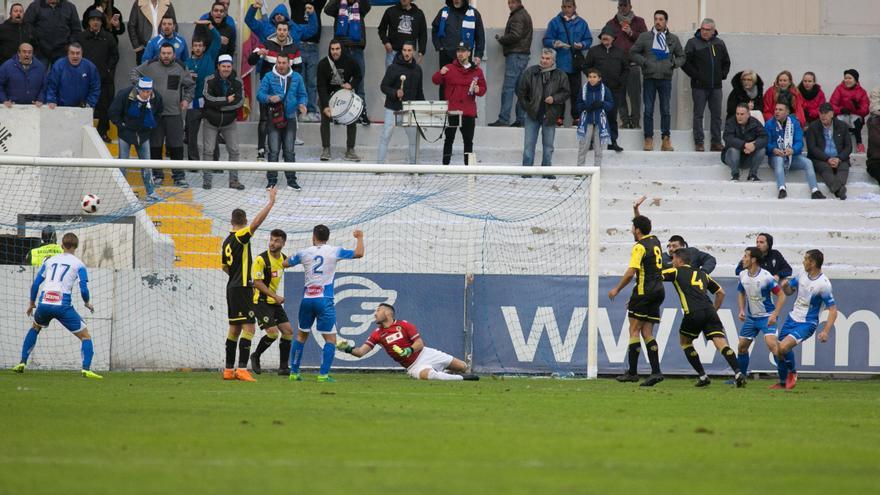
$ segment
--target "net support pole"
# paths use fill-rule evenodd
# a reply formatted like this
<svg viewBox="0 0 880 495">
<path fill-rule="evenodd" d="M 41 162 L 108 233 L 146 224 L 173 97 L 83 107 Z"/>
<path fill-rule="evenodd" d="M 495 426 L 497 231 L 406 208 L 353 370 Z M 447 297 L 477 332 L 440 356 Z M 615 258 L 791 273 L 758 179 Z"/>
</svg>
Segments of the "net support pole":
<svg viewBox="0 0 880 495">
<path fill-rule="evenodd" d="M 599 279 L 598 257 L 599 251 L 599 216 L 600 194 L 600 179 L 601 173 L 598 168 L 591 177 L 590 190 L 588 203 L 589 213 L 588 268 L 588 297 L 587 342 L 587 379 L 594 379 L 598 378 L 598 357 Z"/>
</svg>

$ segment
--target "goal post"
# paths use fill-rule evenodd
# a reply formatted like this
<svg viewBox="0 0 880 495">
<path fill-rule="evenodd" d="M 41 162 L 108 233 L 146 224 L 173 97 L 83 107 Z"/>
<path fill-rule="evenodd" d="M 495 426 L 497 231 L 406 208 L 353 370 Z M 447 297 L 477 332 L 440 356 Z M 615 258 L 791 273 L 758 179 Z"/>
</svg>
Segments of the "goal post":
<svg viewBox="0 0 880 495">
<path fill-rule="evenodd" d="M 98 215 L 109 220 L 145 213 L 158 232 L 140 236 L 130 250 L 149 250 L 150 240 L 174 246 L 174 257 L 155 256 L 155 263 L 139 252 L 137 267 L 114 267 L 115 274 L 98 275 L 110 285 L 100 293 L 113 297 L 113 313 L 104 315 L 114 350 L 107 363 L 123 369 L 197 368 L 222 364 L 216 334 L 208 339 L 204 329 L 186 329 L 195 333 L 178 335 L 179 328 L 155 316 L 155 311 L 181 312 L 177 325 L 197 322 L 222 327 L 225 322 L 224 280 L 214 242 L 228 232 L 228 214 L 239 206 L 254 214 L 265 200 L 265 171 L 278 171 L 283 185 L 283 171 L 300 173 L 303 192 L 286 190 L 253 242 L 254 255 L 264 250 L 269 230 L 279 227 L 289 233 L 286 255 L 310 244 L 311 226 L 325 222 L 334 232 L 331 242 L 347 245 L 352 228 L 365 229 L 368 252 L 362 263 L 340 265 L 337 282 L 354 283 L 348 273 L 376 274 L 376 278 L 397 274 L 505 277 L 523 286 L 519 299 L 571 297 L 567 289 L 543 287 L 543 277 L 577 278 L 582 284 L 580 300 L 586 303 L 586 345 L 576 345 L 578 336 L 550 336 L 553 355 L 540 351 L 541 332 L 527 331 L 544 324 L 542 308 L 520 317 L 523 343 L 515 351 L 518 358 L 528 354 L 546 370 L 561 369 L 560 354 L 587 366 L 579 371 L 594 379 L 598 372 L 598 326 L 600 169 L 596 167 L 533 167 L 482 165 L 461 166 L 347 163 L 276 163 L 254 162 L 134 160 L 0 156 L 0 188 L 22 199 L 10 201 L 0 215 L 3 233 L 33 236 L 42 226 L 38 219 L 61 215 L 82 215 L 76 204 L 83 194 L 94 193 L 103 198 Z M 248 187 L 245 191 L 159 188 L 161 201 L 132 200 L 138 174 L 126 174 L 131 190 L 119 192 L 110 189 L 129 187 L 125 180 L 119 180 L 120 171 L 146 168 L 173 169 L 201 172 L 236 169 Z M 135 321 L 141 304 L 143 317 L 159 326 L 175 346 L 195 346 L 189 351 L 177 349 L 162 357 L 142 348 L 150 342 L 125 342 L 138 337 L 122 327 Z M 176 291 L 186 286 L 204 291 L 210 303 L 196 309 L 176 301 L 174 293 L 155 294 L 161 277 L 178 280 Z M 0 357 L 5 365 L 20 343 L 20 332 L 0 339 Z M 340 332 L 371 326 L 364 314 L 355 315 Z M 12 311 L 8 301 L 26 298 L 26 292 L 2 294 L 3 312 Z M 120 280 L 130 270 L 130 279 L 145 280 L 152 292 Z M 403 286 L 419 291 L 424 283 L 403 281 Z M 481 301 L 449 301 L 457 305 L 474 304 L 479 314 Z M 112 229 L 91 227 L 91 232 L 112 235 Z M 400 290 L 397 299 L 404 306 L 407 294 Z M 489 289 L 496 289 L 508 279 L 499 278 Z M 407 316 L 419 323 L 420 314 L 411 311 Z M 360 308 L 376 307 L 374 301 L 360 303 Z M 21 177 L 35 182 L 31 191 Z M 24 226 L 18 219 L 21 214 L 30 220 Z M 473 335 L 482 331 L 474 319 Z M 24 281 L 12 285 L 20 292 Z M 342 298 L 344 290 L 337 289 L 337 299 Z M 569 332 L 582 330 L 569 324 Z M 552 174 L 556 180 L 541 179 Z M 27 195 L 39 195 L 39 202 Z M 204 309 L 204 316 L 192 316 Z"/>
</svg>

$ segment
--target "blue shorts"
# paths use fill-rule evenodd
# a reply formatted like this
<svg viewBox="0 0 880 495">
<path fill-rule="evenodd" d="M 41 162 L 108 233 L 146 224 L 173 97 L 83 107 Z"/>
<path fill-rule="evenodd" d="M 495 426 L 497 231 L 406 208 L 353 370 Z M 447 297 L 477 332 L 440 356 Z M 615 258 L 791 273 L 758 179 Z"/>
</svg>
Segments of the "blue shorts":
<svg viewBox="0 0 880 495">
<path fill-rule="evenodd" d="M 745 321 L 742 326 L 739 336 L 749 340 L 753 340 L 762 332 L 766 335 L 774 335 L 778 332 L 776 326 L 768 326 L 769 317 L 757 317 L 755 318 L 747 316 Z"/>
<path fill-rule="evenodd" d="M 69 331 L 75 333 L 81 331 L 85 326 L 82 319 L 73 306 L 61 305 L 53 305 L 39 304 L 34 314 L 34 322 L 41 327 L 47 327 L 53 319 L 57 320 L 61 325 Z"/>
<path fill-rule="evenodd" d="M 778 334 L 778 339 L 780 342 L 789 335 L 794 337 L 798 343 L 800 343 L 809 338 L 814 334 L 818 324 L 816 324 L 805 322 L 797 322 L 790 318 L 788 318 Z"/>
<path fill-rule="evenodd" d="M 325 333 L 335 333 L 336 315 L 333 298 L 321 297 L 318 298 L 303 298 L 300 305 L 298 317 L 299 329 L 304 332 L 309 332 L 317 319 L 316 328 L 318 332 Z"/>
</svg>

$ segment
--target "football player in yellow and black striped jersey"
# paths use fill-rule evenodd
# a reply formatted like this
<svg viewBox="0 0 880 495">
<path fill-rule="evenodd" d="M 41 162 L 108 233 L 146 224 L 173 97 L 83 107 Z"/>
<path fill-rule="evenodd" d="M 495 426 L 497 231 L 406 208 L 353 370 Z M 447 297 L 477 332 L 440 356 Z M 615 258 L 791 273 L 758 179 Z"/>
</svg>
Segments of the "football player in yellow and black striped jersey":
<svg viewBox="0 0 880 495">
<path fill-rule="evenodd" d="M 663 267 L 661 242 L 651 232 L 652 226 L 649 218 L 637 214 L 632 221 L 632 232 L 635 240 L 628 268 L 616 287 L 609 292 L 608 297 L 613 300 L 631 281 L 636 280 L 628 305 L 629 333 L 628 358 L 628 369 L 623 375 L 616 377 L 619 382 L 637 382 L 639 378 L 637 372 L 638 359 L 641 349 L 641 339 L 643 339 L 648 350 L 648 359 L 651 366 L 651 375 L 640 385 L 648 387 L 653 386 L 663 380 L 659 362 L 659 347 L 653 336 L 653 325 L 660 322 L 660 307 L 665 298 L 665 294 L 661 274 Z M 646 199 L 643 195 L 633 206 L 636 213 L 639 205 Z"/>
<path fill-rule="evenodd" d="M 246 211 L 236 208 L 231 215 L 231 231 L 221 246 L 221 257 L 223 269 L 229 276 L 227 284 L 227 298 L 229 326 L 226 342 L 226 360 L 223 379 L 230 380 L 255 381 L 247 370 L 247 364 L 250 352 L 250 347 L 254 332 L 254 318 L 253 291 L 251 274 L 252 262 L 250 243 L 252 236 L 265 220 L 275 203 L 276 190 L 271 186 L 268 190 L 268 202 L 248 226 Z M 236 346 L 239 350 L 239 358 L 238 369 L 234 369 Z"/>
<path fill-rule="evenodd" d="M 729 346 L 722 323 L 717 312 L 726 296 L 723 290 L 707 273 L 690 266 L 691 254 L 686 248 L 673 251 L 672 267 L 663 271 L 662 276 L 665 281 L 672 282 L 679 297 L 684 316 L 679 330 L 680 336 L 680 343 L 688 361 L 698 374 L 699 379 L 695 386 L 704 387 L 710 384 L 709 378 L 706 374 L 696 351 L 693 346 L 693 341 L 702 333 L 707 340 L 711 340 L 727 361 L 735 374 L 735 383 L 738 388 L 745 386 L 745 378 L 741 371 L 735 353 Z M 706 291 L 713 293 L 715 297 L 714 304 Z"/>
<path fill-rule="evenodd" d="M 283 306 L 285 300 L 279 291 L 281 284 L 286 256 L 282 251 L 288 238 L 283 230 L 275 229 L 270 232 L 268 250 L 258 255 L 255 259 L 252 272 L 253 280 L 253 298 L 257 323 L 265 333 L 251 357 L 251 366 L 254 372 L 258 374 L 262 372 L 260 360 L 261 356 L 281 334 L 279 346 L 280 358 L 278 375 L 290 376 L 289 360 L 293 330 Z"/>
</svg>

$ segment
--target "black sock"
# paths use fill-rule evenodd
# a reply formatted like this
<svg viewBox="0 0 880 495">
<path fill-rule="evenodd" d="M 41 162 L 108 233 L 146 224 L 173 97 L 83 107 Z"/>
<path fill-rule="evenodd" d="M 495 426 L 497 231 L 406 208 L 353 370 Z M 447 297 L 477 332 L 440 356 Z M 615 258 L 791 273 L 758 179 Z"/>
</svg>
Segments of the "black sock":
<svg viewBox="0 0 880 495">
<path fill-rule="evenodd" d="M 693 345 L 687 345 L 689 346 L 682 348 L 688 361 L 696 372 L 697 372 L 699 377 L 705 376 L 705 371 L 701 362 L 698 354 Z"/>
<path fill-rule="evenodd" d="M 247 338 L 243 333 L 239 339 L 238 345 L 239 347 L 239 363 L 238 368 L 242 369 L 246 369 L 248 363 L 251 345 L 251 338 Z"/>
<path fill-rule="evenodd" d="M 736 353 L 729 346 L 725 346 L 721 351 L 722 355 L 724 356 L 728 363 L 735 373 L 740 373 L 740 368 L 737 359 Z"/>
<path fill-rule="evenodd" d="M 271 338 L 267 335 L 264 335 L 259 342 L 257 347 L 254 353 L 259 357 L 271 346 L 275 339 Z"/>
<path fill-rule="evenodd" d="M 279 343 L 279 357 L 280 361 L 279 368 L 281 369 L 285 369 L 289 367 L 290 352 L 292 340 L 282 337 Z"/>
<path fill-rule="evenodd" d="M 636 338 L 630 338 L 630 343 L 628 349 L 628 366 L 629 364 L 628 373 L 632 375 L 637 374 L 637 368 L 639 356 L 641 349 L 641 344 L 640 340 L 637 336 Z"/>
<path fill-rule="evenodd" d="M 648 359 L 652 370 L 651 373 L 654 374 L 660 374 L 661 372 L 659 358 L 659 348 L 657 343 L 655 339 L 651 338 L 651 340 L 646 342 L 647 351 L 648 355 Z"/>
<path fill-rule="evenodd" d="M 225 368 L 230 369 L 234 368 L 237 341 L 229 338 L 226 341 L 226 353 Z"/>
</svg>

